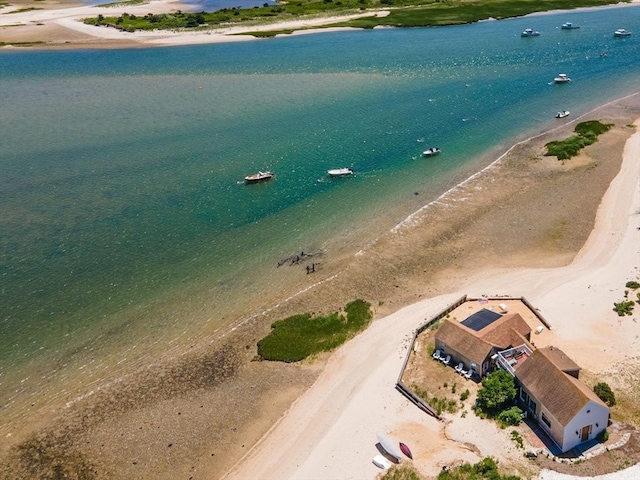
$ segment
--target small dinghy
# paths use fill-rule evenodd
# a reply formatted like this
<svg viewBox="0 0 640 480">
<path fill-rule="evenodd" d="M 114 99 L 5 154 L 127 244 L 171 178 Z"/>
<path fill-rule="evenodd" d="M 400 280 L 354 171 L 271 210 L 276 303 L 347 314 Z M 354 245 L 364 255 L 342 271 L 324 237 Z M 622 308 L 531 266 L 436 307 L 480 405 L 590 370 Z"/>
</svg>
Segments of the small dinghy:
<svg viewBox="0 0 640 480">
<path fill-rule="evenodd" d="M 401 452 L 406 456 L 411 459 L 413 459 L 412 453 L 408 446 L 405 444 L 401 442 L 399 444 Z"/>
<path fill-rule="evenodd" d="M 373 463 L 378 467 L 384 470 L 386 470 L 390 468 L 391 467 L 391 463 L 384 456 L 380 455 L 376 455 L 373 459 Z"/>
<path fill-rule="evenodd" d="M 379 443 L 383 450 L 393 459 L 399 462 L 401 459 L 401 453 L 397 447 L 395 442 L 394 442 L 383 434 L 378 434 L 377 437 Z"/>
</svg>

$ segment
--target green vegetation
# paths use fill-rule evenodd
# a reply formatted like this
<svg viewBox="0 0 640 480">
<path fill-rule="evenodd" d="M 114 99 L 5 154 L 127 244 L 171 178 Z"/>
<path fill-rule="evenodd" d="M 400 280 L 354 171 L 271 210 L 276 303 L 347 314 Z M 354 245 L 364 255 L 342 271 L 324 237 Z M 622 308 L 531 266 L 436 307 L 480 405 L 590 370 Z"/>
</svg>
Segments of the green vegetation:
<svg viewBox="0 0 640 480">
<path fill-rule="evenodd" d="M 460 400 L 463 401 L 464 401 L 469 397 L 470 393 L 468 389 L 466 389 L 460 396 Z"/>
<path fill-rule="evenodd" d="M 615 396 L 613 392 L 608 384 L 604 382 L 599 382 L 601 383 L 596 384 L 593 388 L 594 393 L 604 402 L 610 407 L 616 405 L 616 401 Z"/>
<path fill-rule="evenodd" d="M 523 439 L 519 432 L 516 430 L 512 430 L 511 433 L 511 437 L 518 446 L 518 447 L 522 449 L 524 448 L 524 444 Z"/>
<path fill-rule="evenodd" d="M 466 463 L 458 467 L 441 471 L 438 476 L 438 480 L 521 480 L 520 477 L 512 475 L 503 475 L 499 473 L 497 461 L 491 457 L 487 457 L 473 465 Z"/>
<path fill-rule="evenodd" d="M 42 41 L 32 41 L 30 42 L 0 42 L 0 47 L 8 46 L 25 47 L 46 43 Z"/>
<path fill-rule="evenodd" d="M 21 13 L 36 10 L 41 10 L 44 8 L 34 7 L 25 7 L 27 8 L 23 8 L 5 13 L 6 14 L 10 14 Z"/>
<path fill-rule="evenodd" d="M 629 300 L 625 301 L 614 303 L 614 311 L 621 317 L 625 316 L 629 316 L 633 315 L 633 310 L 635 305 L 634 301 Z"/>
<path fill-rule="evenodd" d="M 414 384 L 412 384 L 411 389 L 414 393 L 436 411 L 437 415 L 441 415 L 443 412 L 454 413 L 458 412 L 458 404 L 457 400 L 444 397 L 442 398 L 435 396 L 430 396 L 429 392 Z"/>
<path fill-rule="evenodd" d="M 634 290 L 640 288 L 640 283 L 636 281 L 630 281 L 625 284 L 626 289 L 627 288 L 629 288 Z"/>
<path fill-rule="evenodd" d="M 381 478 L 381 480 L 422 480 L 422 478 L 411 466 L 407 465 L 393 465 Z"/>
<path fill-rule="evenodd" d="M 367 327 L 372 317 L 369 303 L 362 300 L 356 300 L 345 305 L 346 318 L 339 311 L 325 316 L 312 317 L 310 313 L 296 315 L 274 322 L 270 334 L 258 342 L 258 355 L 265 360 L 292 362 L 300 361 L 311 355 L 332 350 L 345 342 Z"/>
<path fill-rule="evenodd" d="M 325 27 L 343 26 L 369 28 L 381 25 L 386 26 L 407 27 L 449 25 L 469 23 L 490 18 L 505 18 L 523 15 L 534 12 L 562 9 L 605 5 L 615 3 L 611 0 L 540 0 L 534 1 L 514 0 L 317 0 L 296 0 L 285 3 L 251 8 L 224 8 L 214 12 L 157 14 L 149 14 L 143 17 L 125 14 L 119 17 L 99 17 L 84 19 L 85 23 L 92 25 L 105 25 L 123 29 L 127 31 L 165 29 L 197 29 L 225 25 L 245 24 L 249 21 L 254 22 L 295 20 L 305 16 L 352 14 L 365 12 L 369 10 L 393 7 L 389 15 L 385 17 L 375 17 L 373 13 L 369 17 L 326 25 Z M 290 33 L 291 29 L 286 31 L 250 32 L 256 36 L 272 36 L 278 33 Z"/>
<path fill-rule="evenodd" d="M 576 156 L 581 149 L 596 142 L 598 136 L 609 130 L 614 125 L 610 124 L 603 124 L 598 121 L 588 121 L 577 124 L 574 130 L 577 134 L 561 141 L 554 141 L 550 142 L 545 145 L 547 149 L 546 156 L 555 156 L 560 160 L 566 160 Z"/>
<path fill-rule="evenodd" d="M 506 407 L 511 407 L 515 399 L 517 391 L 513 377 L 507 372 L 503 370 L 498 370 L 493 372 L 482 381 L 482 386 L 478 392 L 476 405 L 476 409 L 489 416 L 494 416 L 501 412 Z"/>
<path fill-rule="evenodd" d="M 597 439 L 599 442 L 604 443 L 609 440 L 609 433 L 607 429 L 605 429 L 598 434 Z"/>
<path fill-rule="evenodd" d="M 512 426 L 516 426 L 521 423 L 523 411 L 517 406 L 512 406 L 512 407 L 502 411 L 495 417 L 500 423 L 504 427 L 508 425 Z"/>
<path fill-rule="evenodd" d="M 103 7 L 112 7 L 131 6 L 140 5 L 149 3 L 149 0 L 123 0 L 125 1 L 120 1 L 109 3 L 101 4 L 98 6 Z"/>
</svg>

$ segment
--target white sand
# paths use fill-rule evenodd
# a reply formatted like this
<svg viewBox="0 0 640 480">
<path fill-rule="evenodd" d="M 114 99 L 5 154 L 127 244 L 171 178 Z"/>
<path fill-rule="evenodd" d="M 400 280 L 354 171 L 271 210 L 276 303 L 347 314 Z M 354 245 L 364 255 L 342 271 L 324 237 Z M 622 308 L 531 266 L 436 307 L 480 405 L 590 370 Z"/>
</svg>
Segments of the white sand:
<svg viewBox="0 0 640 480">
<path fill-rule="evenodd" d="M 622 360 L 637 357 L 640 346 L 637 313 L 622 324 L 612 308 L 613 301 L 620 301 L 626 281 L 640 277 L 640 130 L 626 142 L 622 168 L 604 197 L 598 213 L 595 228 L 587 243 L 571 265 L 554 269 L 528 269 L 486 273 L 471 280 L 457 292 L 422 301 L 374 322 L 370 328 L 333 354 L 318 381 L 291 408 L 261 441 L 225 478 L 230 479 L 353 479 L 374 478 L 380 471 L 370 461 L 376 453 L 376 434 L 382 432 L 411 445 L 417 467 L 426 475 L 436 475 L 443 465 L 459 461 L 475 461 L 490 454 L 505 463 L 522 457 L 506 434 L 489 422 L 479 420 L 472 414 L 454 419 L 446 428 L 446 439 L 443 430 L 445 426 L 409 403 L 394 387 L 414 329 L 463 294 L 474 295 L 504 293 L 526 297 L 541 310 L 553 327 L 549 342 L 562 348 L 583 367 L 596 372 L 604 371 Z M 632 469 L 605 476 L 606 480 L 639 478 L 636 466 Z M 568 477 L 544 471 L 541 480 L 564 480 Z M 464 444 L 474 444 L 480 455 Z"/>
</svg>

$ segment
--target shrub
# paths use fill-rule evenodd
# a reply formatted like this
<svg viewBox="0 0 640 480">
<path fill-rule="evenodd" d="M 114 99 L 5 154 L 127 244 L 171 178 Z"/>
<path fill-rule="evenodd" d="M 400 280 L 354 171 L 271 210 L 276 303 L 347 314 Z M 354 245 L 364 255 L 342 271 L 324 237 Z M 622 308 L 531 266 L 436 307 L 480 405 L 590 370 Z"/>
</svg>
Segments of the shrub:
<svg viewBox="0 0 640 480">
<path fill-rule="evenodd" d="M 464 401 L 469 397 L 470 393 L 468 389 L 466 389 L 460 396 L 460 400 L 463 401 Z"/>
<path fill-rule="evenodd" d="M 498 470 L 498 462 L 491 457 L 487 457 L 473 465 L 465 463 L 458 467 L 444 470 L 439 473 L 438 480 L 520 480 L 520 477 L 509 475 L 501 475 Z"/>
<path fill-rule="evenodd" d="M 606 442 L 609 438 L 609 434 L 607 430 L 606 429 L 604 430 L 598 434 L 597 439 L 599 441 L 602 443 Z"/>
<path fill-rule="evenodd" d="M 515 426 L 521 424 L 522 414 L 522 410 L 516 406 L 510 408 L 501 412 L 497 415 L 497 419 L 501 424 L 506 425 L 510 425 Z"/>
<path fill-rule="evenodd" d="M 634 290 L 640 288 L 640 283 L 636 281 L 630 281 L 625 284 L 626 289 L 627 288 L 629 288 Z"/>
<path fill-rule="evenodd" d="M 407 465 L 393 465 L 381 478 L 381 480 L 421 480 L 420 475 L 411 466 Z"/>
<path fill-rule="evenodd" d="M 613 392 L 608 384 L 604 382 L 600 382 L 593 387 L 593 390 L 599 398 L 609 406 L 614 406 L 616 403 L 615 396 Z"/>
<path fill-rule="evenodd" d="M 514 441 L 520 448 L 524 448 L 523 438 L 522 437 L 517 430 L 512 430 L 511 433 L 511 437 Z"/>
<path fill-rule="evenodd" d="M 517 391 L 515 385 L 514 378 L 507 372 L 503 370 L 498 370 L 493 372 L 486 378 L 482 382 L 482 386 L 478 392 L 477 401 L 477 407 L 487 413 L 494 413 L 501 410 L 507 405 L 511 405 L 515 399 Z"/>
<path fill-rule="evenodd" d="M 630 300 L 614 303 L 614 310 L 620 317 L 633 315 L 634 301 Z"/>
</svg>

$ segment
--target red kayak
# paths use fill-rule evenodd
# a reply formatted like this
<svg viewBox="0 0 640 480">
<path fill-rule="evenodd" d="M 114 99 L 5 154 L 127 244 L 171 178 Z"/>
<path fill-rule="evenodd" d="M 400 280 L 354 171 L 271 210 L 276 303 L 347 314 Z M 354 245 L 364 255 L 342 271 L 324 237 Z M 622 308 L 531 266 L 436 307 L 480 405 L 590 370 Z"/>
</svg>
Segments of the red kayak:
<svg viewBox="0 0 640 480">
<path fill-rule="evenodd" d="M 413 459 L 413 457 L 411 451 L 407 445 L 401 442 L 399 443 L 400 449 L 404 455 L 406 455 L 408 458 Z"/>
</svg>

